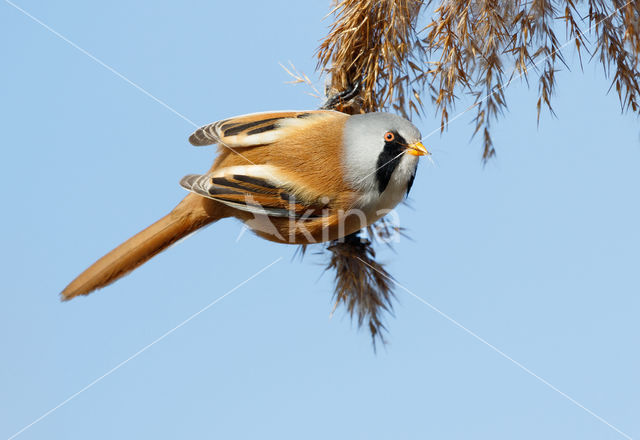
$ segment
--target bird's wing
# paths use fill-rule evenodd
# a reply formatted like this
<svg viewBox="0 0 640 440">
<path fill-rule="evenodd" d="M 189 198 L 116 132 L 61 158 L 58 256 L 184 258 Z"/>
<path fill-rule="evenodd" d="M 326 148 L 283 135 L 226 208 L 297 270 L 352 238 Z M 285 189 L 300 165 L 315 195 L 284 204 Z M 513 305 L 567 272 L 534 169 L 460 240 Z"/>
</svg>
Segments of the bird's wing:
<svg viewBox="0 0 640 440">
<path fill-rule="evenodd" d="M 233 167 L 216 171 L 215 174 L 199 175 L 187 175 L 180 182 L 181 186 L 192 192 L 241 210 L 268 216 L 311 219 L 320 217 L 327 214 L 327 203 L 320 200 L 305 200 L 293 195 L 292 184 L 266 175 L 274 173 L 270 166 L 256 165 Z"/>
<path fill-rule="evenodd" d="M 257 113 L 239 116 L 223 120 L 206 125 L 196 130 L 189 138 L 189 142 L 195 146 L 202 146 L 220 143 L 232 148 L 257 146 L 270 144 L 278 140 L 288 127 L 303 126 L 314 121 L 318 118 L 323 118 L 340 116 L 344 117 L 344 114 L 335 111 L 317 110 L 315 111 L 292 111 Z"/>
</svg>

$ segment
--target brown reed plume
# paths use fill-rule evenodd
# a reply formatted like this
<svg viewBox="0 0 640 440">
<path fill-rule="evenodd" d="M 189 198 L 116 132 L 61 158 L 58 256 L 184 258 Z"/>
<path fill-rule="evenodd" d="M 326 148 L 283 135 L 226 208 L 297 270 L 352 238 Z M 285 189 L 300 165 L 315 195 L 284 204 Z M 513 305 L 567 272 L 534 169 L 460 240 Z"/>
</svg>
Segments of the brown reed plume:
<svg viewBox="0 0 640 440">
<path fill-rule="evenodd" d="M 336 19 L 318 50 L 319 66 L 331 76 L 329 95 L 341 92 L 358 84 L 362 87 L 358 98 L 348 108 L 338 108 L 349 113 L 360 112 L 370 112 L 385 108 L 392 108 L 405 115 L 407 108 L 419 112 L 420 99 L 416 90 L 411 89 L 412 72 L 420 71 L 423 63 L 420 41 L 415 30 L 418 15 L 422 2 L 415 0 L 343 0 L 333 9 Z"/>
<path fill-rule="evenodd" d="M 538 120 L 543 106 L 553 113 L 551 100 L 556 84 L 555 73 L 566 66 L 563 53 L 574 47 L 579 55 L 588 54 L 587 61 L 596 60 L 602 65 L 606 76 L 611 78 L 624 110 L 639 111 L 638 100 L 640 94 L 638 57 L 640 53 L 640 3 L 636 0 L 505 0 L 453 0 L 437 2 L 432 0 L 342 0 L 334 8 L 335 20 L 318 51 L 319 66 L 331 76 L 331 87 L 334 93 L 359 82 L 362 86 L 356 111 L 372 111 L 380 109 L 393 109 L 405 115 L 419 114 L 425 109 L 420 94 L 426 91 L 430 96 L 435 112 L 439 113 L 441 130 L 445 129 L 456 104 L 464 95 L 474 97 L 475 131 L 483 135 L 483 160 L 488 159 L 496 153 L 489 133 L 491 126 L 507 107 L 504 90 L 514 79 L 522 77 L 528 84 L 531 76 L 536 78 L 538 90 Z"/>
<path fill-rule="evenodd" d="M 618 95 L 623 111 L 639 112 L 640 0 L 441 0 L 343 0 L 334 2 L 334 20 L 317 53 L 318 68 L 330 76 L 326 94 L 330 97 L 327 107 L 350 113 L 391 110 L 408 117 L 423 114 L 426 108 L 420 94 L 429 93 L 434 114 L 439 114 L 441 133 L 446 127 L 460 97 L 472 96 L 475 132 L 482 135 L 482 159 L 487 162 L 496 152 L 491 137 L 491 127 L 507 108 L 505 90 L 515 79 L 522 78 L 528 86 L 533 79 L 537 84 L 538 98 L 536 103 L 538 123 L 543 106 L 553 114 L 551 98 L 556 89 L 556 71 L 566 67 L 563 51 L 576 50 L 581 62 L 597 60 Z M 391 309 L 392 287 L 380 273 L 386 274 L 383 267 L 375 262 L 371 242 L 353 236 L 329 246 L 332 256 L 328 267 L 336 269 L 336 305 L 343 304 L 359 324 L 367 323 L 374 341 L 382 336 L 381 312 Z"/>
</svg>

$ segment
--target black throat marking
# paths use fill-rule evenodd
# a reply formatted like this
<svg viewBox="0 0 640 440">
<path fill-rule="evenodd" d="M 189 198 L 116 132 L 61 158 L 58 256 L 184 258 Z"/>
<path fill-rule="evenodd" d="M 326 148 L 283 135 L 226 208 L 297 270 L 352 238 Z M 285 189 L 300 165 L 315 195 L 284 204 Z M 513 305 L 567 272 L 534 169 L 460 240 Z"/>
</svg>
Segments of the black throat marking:
<svg viewBox="0 0 640 440">
<path fill-rule="evenodd" d="M 417 171 L 417 166 L 415 171 L 414 169 L 414 173 L 411 176 L 409 180 L 406 192 L 406 197 L 408 197 L 410 191 L 414 183 Z"/>
<path fill-rule="evenodd" d="M 402 154 L 407 145 L 405 139 L 394 131 L 395 139 L 392 141 L 387 141 L 382 152 L 379 155 L 377 163 L 376 179 L 377 179 L 379 193 L 382 194 L 388 185 L 392 175 L 402 158 Z"/>
</svg>

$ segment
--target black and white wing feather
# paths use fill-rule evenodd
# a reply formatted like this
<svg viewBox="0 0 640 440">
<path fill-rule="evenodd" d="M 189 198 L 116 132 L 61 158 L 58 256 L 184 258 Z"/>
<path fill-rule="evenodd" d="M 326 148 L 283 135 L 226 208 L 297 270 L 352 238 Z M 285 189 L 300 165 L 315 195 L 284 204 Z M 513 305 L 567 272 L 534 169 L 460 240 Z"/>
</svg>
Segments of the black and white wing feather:
<svg viewBox="0 0 640 440">
<path fill-rule="evenodd" d="M 301 218 L 310 219 L 320 217 L 327 213 L 327 205 L 316 201 L 302 200 L 293 196 L 287 185 L 269 178 L 265 178 L 262 172 L 258 175 L 230 173 L 226 173 L 222 175 L 187 175 L 180 182 L 181 186 L 190 191 L 200 195 L 217 201 L 240 210 L 277 217 Z M 243 168 L 250 170 L 259 166 L 248 166 Z"/>
</svg>

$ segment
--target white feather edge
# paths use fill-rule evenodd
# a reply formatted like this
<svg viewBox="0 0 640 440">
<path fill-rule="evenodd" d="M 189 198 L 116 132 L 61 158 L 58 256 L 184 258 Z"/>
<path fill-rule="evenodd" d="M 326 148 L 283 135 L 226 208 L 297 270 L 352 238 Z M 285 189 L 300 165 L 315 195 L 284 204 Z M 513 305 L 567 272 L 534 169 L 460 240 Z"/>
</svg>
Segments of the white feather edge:
<svg viewBox="0 0 640 440">
<path fill-rule="evenodd" d="M 283 130 L 277 129 L 262 133 L 253 135 L 240 135 L 225 137 L 221 137 L 220 143 L 233 147 L 249 147 L 257 145 L 262 145 L 274 143 L 280 138 Z"/>
<path fill-rule="evenodd" d="M 234 174 L 265 179 L 270 181 L 277 185 L 281 184 L 283 180 L 279 178 L 277 168 L 271 165 L 239 165 L 237 166 L 225 167 L 214 171 L 208 175 L 211 178 L 228 176 Z"/>
</svg>

